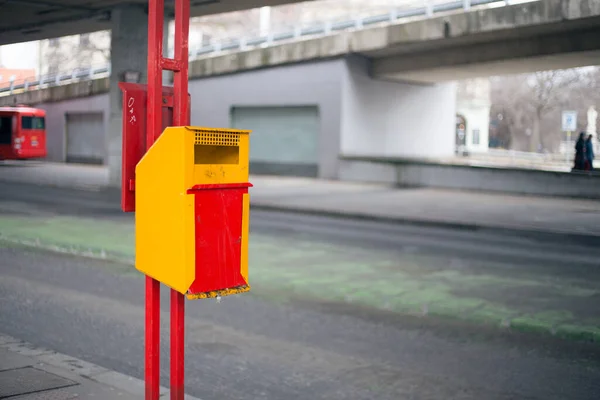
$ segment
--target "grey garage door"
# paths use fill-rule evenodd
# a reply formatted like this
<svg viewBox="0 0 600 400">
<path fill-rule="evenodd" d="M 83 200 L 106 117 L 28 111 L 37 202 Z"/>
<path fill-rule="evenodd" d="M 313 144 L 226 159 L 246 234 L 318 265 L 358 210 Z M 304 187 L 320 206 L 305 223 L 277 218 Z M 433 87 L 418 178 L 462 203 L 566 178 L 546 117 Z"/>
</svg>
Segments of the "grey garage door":
<svg viewBox="0 0 600 400">
<path fill-rule="evenodd" d="M 105 155 L 105 141 L 104 137 L 105 133 L 103 115 L 102 111 L 93 113 L 66 113 L 66 161 L 72 163 L 103 164 Z"/>
<path fill-rule="evenodd" d="M 250 173 L 303 176 L 316 177 L 318 173 L 318 159 L 319 115 L 317 106 L 304 106 L 300 107 L 233 107 L 231 111 L 231 126 L 240 129 L 251 129 L 250 144 Z"/>
</svg>

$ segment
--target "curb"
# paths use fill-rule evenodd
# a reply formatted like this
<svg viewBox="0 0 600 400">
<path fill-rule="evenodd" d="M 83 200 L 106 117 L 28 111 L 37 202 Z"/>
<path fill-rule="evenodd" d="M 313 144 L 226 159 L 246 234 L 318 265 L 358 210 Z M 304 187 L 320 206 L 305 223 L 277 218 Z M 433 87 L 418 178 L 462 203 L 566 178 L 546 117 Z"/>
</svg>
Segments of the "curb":
<svg viewBox="0 0 600 400">
<path fill-rule="evenodd" d="M 0 348 L 25 356 L 33 358 L 38 362 L 68 371 L 70 373 L 91 381 L 116 388 L 136 397 L 143 398 L 145 394 L 145 384 L 142 380 L 104 368 L 95 364 L 47 349 L 42 347 L 36 346 L 28 342 L 0 333 Z M 169 389 L 161 385 L 160 390 L 160 399 L 166 399 L 169 395 Z M 185 400 L 201 400 L 186 394 Z"/>
<path fill-rule="evenodd" d="M 556 230 L 552 231 L 532 228 L 508 227 L 489 224 L 462 223 L 460 222 L 427 220 L 415 218 L 387 216 L 379 216 L 366 213 L 315 209 L 304 207 L 272 205 L 251 203 L 250 208 L 260 211 L 283 212 L 304 215 L 317 216 L 340 219 L 350 219 L 383 223 L 446 229 L 451 229 L 476 232 L 474 231 L 484 232 L 486 231 L 508 235 L 515 235 L 533 238 L 542 238 L 546 240 L 558 240 L 562 243 L 567 239 L 579 243 L 585 243 L 596 244 L 600 239 L 600 235 L 589 233 L 578 233 Z"/>
</svg>

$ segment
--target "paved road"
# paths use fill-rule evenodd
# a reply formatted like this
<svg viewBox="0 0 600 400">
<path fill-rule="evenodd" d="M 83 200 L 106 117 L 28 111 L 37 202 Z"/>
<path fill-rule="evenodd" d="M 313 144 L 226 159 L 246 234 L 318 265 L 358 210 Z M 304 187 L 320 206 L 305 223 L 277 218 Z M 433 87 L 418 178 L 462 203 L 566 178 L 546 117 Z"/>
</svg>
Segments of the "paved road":
<svg viewBox="0 0 600 400">
<path fill-rule="evenodd" d="M 536 340 L 520 335 L 510 336 L 430 324 L 423 326 L 415 319 L 364 314 L 349 307 L 339 308 L 303 303 L 278 304 L 263 301 L 252 296 L 225 298 L 219 305 L 214 301 L 188 302 L 186 369 L 189 392 L 203 399 L 308 399 L 317 398 L 340 399 L 596 399 L 600 389 L 599 350 L 566 342 Z M 0 250 L 0 325 L 5 333 L 138 377 L 143 374 L 143 278 L 125 271 L 123 266 L 9 246 Z M 168 323 L 167 294 L 163 291 L 163 324 Z M 167 383 L 167 358 L 163 354 L 163 384 Z M 163 349 L 167 346 L 167 335 L 163 332 Z"/>
<path fill-rule="evenodd" d="M 251 294 L 214 301 L 188 302 L 186 371 L 188 392 L 205 400 L 220 398 L 233 399 L 492 399 L 597 399 L 600 392 L 600 350 L 595 346 L 530 335 L 514 334 L 462 324 L 397 315 L 307 297 L 284 302 Z M 140 378 L 143 373 L 143 279 L 128 266 L 43 252 L 5 244 L 0 251 L 0 330 L 7 334 Z M 495 259 L 495 267 L 511 265 L 507 275 L 526 268 L 569 278 L 574 274 L 592 282 L 600 278 L 594 243 L 572 243 L 557 235 L 517 238 L 486 231 L 457 231 L 298 216 L 278 213 L 253 212 L 252 229 L 268 236 L 305 235 L 317 241 L 342 243 L 359 248 L 436 255 L 439 261 L 452 264 L 459 260 Z M 71 215 L 128 221 L 132 216 L 120 214 L 113 192 L 90 192 L 0 183 L 0 213 L 49 214 Z M 163 291 L 163 324 L 168 325 L 168 293 Z M 163 354 L 163 383 L 168 385 L 167 354 Z M 163 349 L 168 348 L 168 335 L 163 331 Z"/>
<path fill-rule="evenodd" d="M 586 238 L 543 232 L 522 234 L 507 232 L 498 233 L 493 229 L 482 228 L 474 229 L 450 229 L 365 221 L 321 217 L 283 212 L 252 210 L 251 231 L 263 233 L 276 237 L 296 234 L 307 235 L 314 239 L 376 249 L 403 251 L 411 253 L 433 254 L 444 257 L 456 257 L 540 265 L 544 267 L 554 267 L 557 273 L 563 272 L 571 274 L 574 268 L 585 267 L 592 276 L 600 276 L 600 268 L 587 268 L 600 266 L 600 243 L 598 238 L 593 236 Z M 133 214 L 124 214 L 119 207 L 119 193 L 112 190 L 89 191 L 4 182 L 0 182 L 0 214 L 61 215 L 123 221 L 133 221 Z"/>
</svg>

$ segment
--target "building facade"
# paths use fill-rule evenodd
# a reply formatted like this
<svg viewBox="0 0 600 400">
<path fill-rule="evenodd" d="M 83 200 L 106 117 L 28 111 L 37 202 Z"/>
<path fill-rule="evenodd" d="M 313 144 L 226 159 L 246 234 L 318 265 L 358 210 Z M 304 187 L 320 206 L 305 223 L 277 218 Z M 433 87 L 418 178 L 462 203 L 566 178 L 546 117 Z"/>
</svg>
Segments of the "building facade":
<svg viewBox="0 0 600 400">
<path fill-rule="evenodd" d="M 489 132 L 491 101 L 491 87 L 489 78 L 477 78 L 459 82 L 457 86 L 457 110 L 456 133 L 456 151 L 458 154 L 467 153 L 480 153 L 487 152 L 489 148 Z"/>
</svg>

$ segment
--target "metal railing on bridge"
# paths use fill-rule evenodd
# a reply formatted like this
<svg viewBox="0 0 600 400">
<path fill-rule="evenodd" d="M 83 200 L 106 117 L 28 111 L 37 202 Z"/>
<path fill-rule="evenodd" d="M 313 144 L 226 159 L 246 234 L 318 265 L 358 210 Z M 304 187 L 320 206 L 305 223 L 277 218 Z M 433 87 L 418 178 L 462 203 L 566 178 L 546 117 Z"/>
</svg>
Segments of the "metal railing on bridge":
<svg viewBox="0 0 600 400">
<path fill-rule="evenodd" d="M 213 54 L 228 51 L 238 51 L 258 47 L 266 47 L 286 41 L 298 40 L 303 38 L 328 35 L 337 32 L 353 29 L 358 30 L 378 24 L 391 23 L 399 20 L 423 17 L 427 18 L 441 13 L 464 10 L 465 11 L 477 6 L 505 6 L 517 3 L 533 2 L 538 0 L 462 0 L 441 3 L 440 0 L 417 0 L 417 2 L 411 2 L 404 8 L 395 8 L 384 14 L 364 16 L 358 16 L 354 18 L 336 21 L 322 21 L 311 23 L 303 27 L 294 27 L 276 32 L 271 32 L 265 35 L 256 34 L 240 38 L 220 38 L 207 45 L 190 46 L 189 56 L 191 60 Z M 110 64 L 96 66 L 80 67 L 70 71 L 54 73 L 38 77 L 29 77 L 20 81 L 12 80 L 0 88 L 0 96 L 4 96 L 42 88 L 66 84 L 84 80 L 98 79 L 110 76 L 111 70 Z"/>
</svg>

